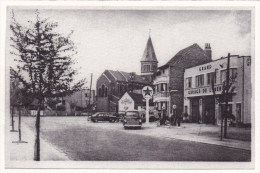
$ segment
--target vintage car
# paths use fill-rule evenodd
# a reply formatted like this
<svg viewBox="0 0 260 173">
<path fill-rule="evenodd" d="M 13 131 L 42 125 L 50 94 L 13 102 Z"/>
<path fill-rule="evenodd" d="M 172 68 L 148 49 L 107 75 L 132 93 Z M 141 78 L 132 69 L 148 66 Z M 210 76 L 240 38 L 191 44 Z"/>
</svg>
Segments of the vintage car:
<svg viewBox="0 0 260 173">
<path fill-rule="evenodd" d="M 142 120 L 140 115 L 138 111 L 128 111 L 128 113 L 127 111 L 123 120 L 123 125 L 125 129 L 132 127 L 136 127 L 140 129 L 141 129 L 142 125 Z"/>
<path fill-rule="evenodd" d="M 113 113 L 102 112 L 98 112 L 90 116 L 90 120 L 93 122 L 104 121 L 114 122 L 117 121 L 117 117 L 113 115 Z"/>
</svg>

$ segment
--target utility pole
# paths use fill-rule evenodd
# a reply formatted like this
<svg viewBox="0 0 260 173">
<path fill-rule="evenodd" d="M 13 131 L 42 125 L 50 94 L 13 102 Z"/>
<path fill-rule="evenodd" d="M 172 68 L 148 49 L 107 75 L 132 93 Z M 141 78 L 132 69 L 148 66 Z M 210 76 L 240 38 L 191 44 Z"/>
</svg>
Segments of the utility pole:
<svg viewBox="0 0 260 173">
<path fill-rule="evenodd" d="M 230 74 L 230 53 L 228 53 L 227 61 L 227 65 L 226 80 L 225 91 L 226 89 L 225 94 L 225 105 L 224 120 L 224 138 L 228 137 L 227 136 L 227 121 L 228 109 L 229 93 Z"/>
<path fill-rule="evenodd" d="M 91 78 L 90 87 L 89 100 L 89 107 L 90 105 L 91 98 L 91 94 L 92 82 L 92 76 L 93 74 L 91 72 Z"/>
</svg>

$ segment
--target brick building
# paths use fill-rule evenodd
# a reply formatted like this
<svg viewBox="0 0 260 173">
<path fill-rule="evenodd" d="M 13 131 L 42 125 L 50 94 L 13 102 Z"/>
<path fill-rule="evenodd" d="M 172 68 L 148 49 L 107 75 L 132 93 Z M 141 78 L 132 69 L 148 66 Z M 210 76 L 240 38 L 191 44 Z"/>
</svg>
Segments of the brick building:
<svg viewBox="0 0 260 173">
<path fill-rule="evenodd" d="M 187 69 L 185 71 L 184 80 L 185 78 L 184 101 L 184 109 L 189 115 L 190 121 L 195 122 L 199 121 L 203 123 L 220 124 L 221 120 L 221 115 L 224 109 L 224 104 L 217 101 L 216 97 L 213 96 L 212 88 L 211 83 L 214 82 L 214 88 L 218 97 L 222 92 L 223 82 L 226 80 L 227 58 L 221 58 L 208 63 Z M 251 99 L 252 95 L 251 72 L 251 56 L 230 56 L 230 76 L 236 75 L 236 79 L 232 82 L 235 87 L 234 93 L 228 102 L 228 106 L 235 118 L 236 123 L 251 124 Z"/>
<path fill-rule="evenodd" d="M 169 114 L 171 108 L 173 104 L 177 105 L 177 109 L 181 112 L 183 111 L 183 103 L 184 95 L 183 97 L 184 79 L 184 71 L 185 69 L 212 61 L 211 56 L 211 49 L 210 44 L 206 44 L 204 51 L 198 44 L 194 44 L 180 51 L 163 66 L 158 67 L 157 71 L 154 77 L 153 83 L 155 87 L 155 91 L 153 99 L 156 107 L 161 110 L 164 106 Z"/>
<path fill-rule="evenodd" d="M 129 73 L 121 71 L 105 70 L 97 80 L 97 85 L 96 83 L 97 91 L 97 111 L 112 112 L 116 112 L 118 108 L 118 102 L 125 92 L 129 92 L 140 93 L 142 88 L 147 85 L 150 85 L 149 81 L 145 78 L 140 75 L 138 75 L 134 73 Z"/>
</svg>

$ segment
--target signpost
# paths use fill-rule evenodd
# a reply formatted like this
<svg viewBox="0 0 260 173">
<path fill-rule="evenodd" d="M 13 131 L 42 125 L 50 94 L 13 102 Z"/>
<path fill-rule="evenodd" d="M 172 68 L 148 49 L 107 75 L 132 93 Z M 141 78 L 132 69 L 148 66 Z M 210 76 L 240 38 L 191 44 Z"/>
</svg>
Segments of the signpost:
<svg viewBox="0 0 260 173">
<path fill-rule="evenodd" d="M 153 89 L 149 86 L 145 86 L 144 88 L 143 86 L 142 93 L 142 94 L 146 101 L 146 123 L 149 123 L 149 100 L 152 98 L 153 94 Z"/>
</svg>

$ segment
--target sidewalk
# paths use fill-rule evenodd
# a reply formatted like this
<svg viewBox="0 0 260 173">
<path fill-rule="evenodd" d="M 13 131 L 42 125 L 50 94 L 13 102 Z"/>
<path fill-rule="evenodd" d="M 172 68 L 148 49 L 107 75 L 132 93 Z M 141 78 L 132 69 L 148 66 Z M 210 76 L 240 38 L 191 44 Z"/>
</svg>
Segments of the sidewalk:
<svg viewBox="0 0 260 173">
<path fill-rule="evenodd" d="M 8 149 L 10 152 L 10 161 L 33 161 L 34 153 L 34 147 L 35 133 L 25 125 L 23 122 L 21 127 L 22 135 L 22 141 L 26 141 L 28 143 L 13 143 L 13 141 L 18 141 L 19 139 L 18 135 L 19 136 L 18 132 L 8 132 L 10 135 L 10 139 Z M 57 160 L 62 161 L 71 160 L 67 155 L 48 142 L 41 138 L 41 143 L 40 147 L 41 151 L 40 153 L 41 161 L 53 161 Z M 15 129 L 17 129 L 17 125 L 16 123 L 19 121 L 15 120 L 15 125 Z"/>
<path fill-rule="evenodd" d="M 151 123 L 149 124 L 145 124 L 143 125 L 143 129 L 141 134 L 150 136 L 163 137 L 163 138 L 176 139 L 190 141 L 203 143 L 217 145 L 235 148 L 247 150 L 251 150 L 251 141 L 247 141 L 230 139 L 224 139 L 221 141 L 219 136 L 220 134 L 220 127 L 215 125 L 197 124 L 191 123 L 193 124 L 187 123 L 181 124 L 181 126 L 180 127 L 176 126 L 163 126 L 157 127 L 156 123 Z M 242 131 L 247 129 L 242 129 L 236 128 L 235 130 Z M 231 128 L 228 128 L 228 133 Z M 132 131 L 127 131 L 130 132 Z"/>
</svg>

